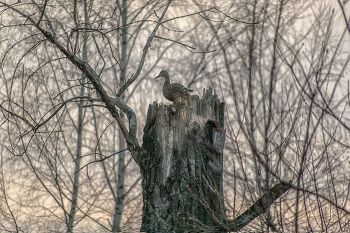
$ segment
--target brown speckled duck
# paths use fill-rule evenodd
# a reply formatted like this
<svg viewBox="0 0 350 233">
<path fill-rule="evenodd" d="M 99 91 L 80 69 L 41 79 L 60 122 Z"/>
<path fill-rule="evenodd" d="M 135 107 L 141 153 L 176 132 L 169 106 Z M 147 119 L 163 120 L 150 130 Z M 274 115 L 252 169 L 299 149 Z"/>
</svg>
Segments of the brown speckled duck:
<svg viewBox="0 0 350 233">
<path fill-rule="evenodd" d="M 166 80 L 165 81 L 163 85 L 163 93 L 164 97 L 170 101 L 174 102 L 177 98 L 182 97 L 182 98 L 191 96 L 190 93 L 194 90 L 191 90 L 185 87 L 181 84 L 177 83 L 170 83 L 170 80 L 168 72 L 166 70 L 162 70 L 158 76 L 155 79 L 162 77 Z"/>
</svg>

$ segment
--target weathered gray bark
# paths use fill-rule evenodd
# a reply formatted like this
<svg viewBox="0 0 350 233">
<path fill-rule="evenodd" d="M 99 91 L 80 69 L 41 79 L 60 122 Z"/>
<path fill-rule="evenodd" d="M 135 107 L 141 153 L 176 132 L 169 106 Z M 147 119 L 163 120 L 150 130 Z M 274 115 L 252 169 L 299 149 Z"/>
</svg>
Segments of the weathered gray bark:
<svg viewBox="0 0 350 233">
<path fill-rule="evenodd" d="M 81 157 L 82 151 L 83 129 L 84 116 L 83 113 L 83 105 L 84 101 L 82 98 L 79 102 L 78 108 L 77 141 L 77 150 L 76 157 L 74 163 L 75 163 L 73 187 L 72 193 L 71 206 L 69 214 L 67 232 L 73 232 L 75 217 L 77 209 L 77 205 L 79 188 L 80 173 L 79 171 L 81 167 L 81 159 L 78 159 Z M 84 30 L 84 34 L 83 36 L 84 40 L 83 45 L 83 61 L 87 62 L 87 49 L 88 35 L 86 30 Z M 89 24 L 87 4 L 86 0 L 84 2 L 84 16 L 85 24 L 87 25 Z M 84 96 L 85 87 L 82 84 L 80 92 L 80 96 Z M 85 76 L 86 75 L 82 74 L 82 80 L 85 80 Z"/>
<path fill-rule="evenodd" d="M 83 123 L 84 119 L 83 112 L 83 100 L 79 100 L 78 111 L 78 118 L 77 137 L 78 135 L 77 142 L 77 150 L 76 157 L 74 163 L 75 163 L 74 174 L 73 188 L 72 193 L 71 206 L 69 214 L 67 230 L 67 232 L 73 232 L 75 218 L 77 206 L 78 196 L 79 186 L 80 172 L 81 164 L 80 166 L 81 159 L 78 159 L 81 157 L 82 151 L 82 145 Z M 81 96 L 83 96 L 84 88 L 82 85 L 81 90 Z"/>
<path fill-rule="evenodd" d="M 152 232 L 175 232 L 220 231 L 224 230 L 222 223 L 226 220 L 223 204 L 222 178 L 223 160 L 223 151 L 225 139 L 224 118 L 224 103 L 219 100 L 216 95 L 212 95 L 212 90 L 208 89 L 200 101 L 198 97 L 188 101 L 182 100 L 172 105 L 166 105 L 155 103 L 150 105 L 144 130 L 143 147 L 141 158 L 141 166 L 143 197 L 143 215 L 141 231 Z"/>
<path fill-rule="evenodd" d="M 249 208 L 243 213 L 232 221 L 226 221 L 229 226 L 230 231 L 239 231 L 257 217 L 261 215 L 262 214 L 267 213 L 271 204 L 276 200 L 284 193 L 292 187 L 291 183 L 289 182 L 280 182 L 274 186 L 265 194 L 260 198 Z"/>
<path fill-rule="evenodd" d="M 121 232 L 121 223 L 123 211 L 125 196 L 124 184 L 125 182 L 125 152 L 119 153 L 118 166 L 118 173 L 117 196 L 117 201 L 115 204 L 115 211 L 113 221 L 112 232 Z M 120 82 L 121 86 L 124 83 L 127 65 L 128 56 L 127 55 L 127 29 L 128 31 L 127 22 L 127 0 L 122 0 L 122 8 L 120 11 L 121 13 L 123 29 L 121 33 L 122 34 L 121 47 L 122 52 L 120 62 L 121 60 Z M 124 150 L 126 146 L 124 137 L 121 130 L 119 130 L 119 151 Z M 125 100 L 125 94 L 119 97 L 124 102 Z M 122 120 L 124 120 L 124 114 L 122 111 L 120 114 Z"/>
<path fill-rule="evenodd" d="M 291 187 L 291 183 L 281 182 L 272 188 L 241 215 L 233 220 L 226 219 L 222 184 L 223 164 L 223 151 L 225 140 L 224 117 L 224 104 L 210 89 L 205 91 L 201 99 L 193 95 L 191 100 L 181 100 L 171 105 L 166 105 L 155 103 L 149 107 L 144 133 L 140 167 L 142 176 L 143 200 L 143 214 L 141 232 L 219 232 L 238 231 L 260 215 L 266 212 L 272 203 Z"/>
</svg>

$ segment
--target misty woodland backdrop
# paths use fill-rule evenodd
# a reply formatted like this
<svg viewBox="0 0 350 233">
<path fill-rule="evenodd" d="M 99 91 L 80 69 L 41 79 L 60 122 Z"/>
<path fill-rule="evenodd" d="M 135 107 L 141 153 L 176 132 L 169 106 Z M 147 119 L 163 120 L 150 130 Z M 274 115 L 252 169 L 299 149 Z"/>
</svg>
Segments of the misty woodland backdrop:
<svg viewBox="0 0 350 233">
<path fill-rule="evenodd" d="M 130 77 L 138 77 L 119 97 L 135 112 L 137 119 L 137 138 L 142 145 L 142 133 L 149 104 L 155 101 L 170 104 L 161 94 L 162 82 L 154 79 L 163 68 L 168 71 L 173 82 L 178 82 L 194 90 L 194 94 L 201 96 L 204 88 L 212 86 L 219 98 L 226 103 L 225 114 L 226 141 L 224 153 L 224 195 L 228 218 L 234 218 L 243 212 L 276 183 L 290 180 L 293 187 L 273 204 L 268 211 L 245 227 L 243 231 L 276 231 L 283 232 L 327 231 L 331 232 L 350 231 L 350 167 L 349 163 L 350 129 L 349 61 L 350 57 L 350 0 L 230 0 L 186 1 L 138 0 L 128 1 L 74 0 L 1 0 L 0 6 L 0 232 L 100 232 L 139 231 L 141 223 L 142 197 L 140 170 L 127 148 L 123 132 L 103 103 L 89 101 L 89 97 L 96 98 L 96 90 L 88 78 L 63 50 L 68 51 L 93 69 L 109 96 L 115 96 Z M 120 118 L 128 125 L 127 117 L 120 110 Z M 151 37 L 150 47 L 144 48 Z M 151 34 L 158 24 L 158 30 Z"/>
</svg>

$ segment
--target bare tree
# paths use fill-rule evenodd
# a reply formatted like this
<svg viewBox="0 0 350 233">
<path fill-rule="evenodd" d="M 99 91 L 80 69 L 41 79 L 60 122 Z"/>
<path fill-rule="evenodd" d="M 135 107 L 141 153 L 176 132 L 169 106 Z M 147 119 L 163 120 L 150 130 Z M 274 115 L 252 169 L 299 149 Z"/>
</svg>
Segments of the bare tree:
<svg viewBox="0 0 350 233">
<path fill-rule="evenodd" d="M 34 136 L 30 144 L 24 151 L 25 157 L 29 159 L 27 163 L 39 183 L 32 179 L 34 189 L 28 189 L 29 193 L 39 189 L 38 185 L 44 187 L 41 195 L 46 195 L 47 199 L 54 198 L 57 206 L 51 206 L 39 205 L 52 212 L 58 208 L 62 208 L 64 218 L 55 213 L 58 222 L 64 221 L 69 232 L 76 225 L 89 219 L 105 228 L 117 230 L 121 225 L 122 208 L 117 214 L 111 205 L 103 204 L 106 198 L 120 206 L 134 206 L 124 217 L 124 223 L 130 222 L 128 218 L 138 211 L 137 200 L 141 191 L 134 189 L 138 187 L 140 178 L 137 174 L 133 177 L 135 170 L 130 159 L 124 155 L 123 159 L 127 159 L 123 169 L 118 169 L 122 164 L 111 156 L 124 149 L 114 146 L 119 139 L 116 126 L 112 125 L 105 129 L 106 124 L 110 124 L 110 119 L 104 117 L 105 113 L 92 106 L 92 111 L 87 110 L 89 103 L 83 98 L 78 97 L 91 93 L 85 76 L 76 69 L 61 62 L 60 58 L 51 60 L 38 68 L 34 66 L 43 62 L 45 56 L 59 57 L 59 53 L 44 44 L 44 47 L 27 54 L 30 58 L 26 70 L 22 71 L 22 75 L 28 74 L 30 81 L 25 90 L 12 87 L 5 89 L 18 93 L 23 92 L 22 97 L 30 99 L 32 93 L 37 94 L 37 100 L 41 97 L 48 99 L 50 104 L 43 105 L 34 99 L 30 108 L 42 110 L 43 114 L 51 109 L 57 108 L 57 103 L 64 102 L 59 110 L 64 110 L 57 120 L 59 124 L 48 121 L 41 126 L 47 128 Z M 122 54 L 117 45 L 116 49 L 110 50 L 111 43 L 99 44 L 100 35 L 93 30 L 93 26 L 96 22 L 96 16 L 106 12 L 103 5 L 93 9 L 93 1 L 80 3 L 76 2 L 66 5 L 61 5 L 64 14 L 73 16 L 71 22 L 74 22 L 73 30 L 67 34 L 68 41 L 74 38 L 77 39 L 69 44 L 82 56 L 82 60 L 91 64 L 113 64 L 108 69 L 113 72 L 120 71 L 119 61 L 130 59 L 131 53 L 126 55 L 121 59 Z M 146 20 L 153 12 L 149 9 L 155 9 L 157 3 L 148 9 L 146 1 L 144 6 L 140 5 L 131 8 L 133 21 L 141 18 L 140 24 L 131 24 L 131 41 L 139 35 Z M 60 31 L 59 24 L 55 25 L 62 19 L 51 14 L 51 18 L 45 14 L 45 23 L 50 19 L 50 24 L 55 35 Z M 107 214 L 119 215 L 119 219 L 113 227 L 113 221 L 102 221 L 97 217 L 101 212 L 105 214 L 108 206 Z M 95 160 L 102 160 L 100 169 L 96 163 L 89 166 L 87 175 L 95 174 L 93 181 L 88 177 L 81 177 L 83 166 Z M 127 166 L 131 167 L 128 176 L 129 181 L 126 185 L 120 184 L 122 191 L 118 189 L 117 183 L 123 179 L 117 176 L 126 172 Z M 119 75 L 107 82 L 113 92 L 123 83 L 116 81 Z M 117 28 L 124 24 L 118 20 L 111 20 L 109 28 Z M 44 90 L 29 85 L 32 80 L 36 83 L 41 83 Z M 13 49 L 9 48 L 3 56 L 11 56 Z M 96 61 L 91 59 L 92 54 L 100 54 Z M 78 110 L 70 104 L 78 100 Z M 58 130 L 51 131 L 50 127 L 58 127 Z M 72 160 L 75 164 L 75 169 L 71 169 Z M 74 9 L 74 14 L 68 13 L 70 9 Z M 73 98 L 65 102 L 65 97 Z M 33 209 L 41 207 L 33 204 Z M 101 73 L 107 68 L 102 66 Z M 11 28 L 4 27 L 3 32 Z M 16 52 L 26 48 L 22 46 Z M 77 136 L 71 130 L 77 130 Z M 2 66 L 4 72 L 8 67 Z M 91 44 L 99 47 L 91 48 Z M 35 159 L 42 162 L 36 164 Z M 126 201 L 117 204 L 119 200 Z M 119 32 L 115 33 L 119 39 Z M 11 164 L 12 159 L 6 163 Z M 50 212 L 43 214 L 49 216 Z M 113 12 L 113 7 L 108 9 Z M 136 47 L 134 42 L 131 47 Z M 16 102 L 15 97 L 11 101 Z M 3 79 L 5 85 L 7 80 Z M 44 157 L 47 163 L 43 162 Z M 23 56 L 24 61 L 27 56 Z M 111 140 L 106 140 L 109 136 Z M 94 191 L 86 191 L 90 189 Z M 42 216 L 41 212 L 38 216 Z"/>
<path fill-rule="evenodd" d="M 7 148 L 7 152 L 21 157 L 2 156 L 2 162 L 16 168 L 16 174 L 32 174 L 26 179 L 12 182 L 6 173 L 2 172 L 1 190 L 5 197 L 1 206 L 6 223 L 1 227 L 18 231 L 33 231 L 47 227 L 39 218 L 53 219 L 52 224 L 57 230 L 72 231 L 78 224 L 84 232 L 96 228 L 117 232 L 122 230 L 141 207 L 131 210 L 124 207 L 140 197 L 140 191 L 134 191 L 140 180 L 139 170 L 143 176 L 144 213 L 162 213 L 164 206 L 157 206 L 148 188 L 152 181 L 146 174 L 159 166 L 141 159 L 151 155 L 150 148 L 143 147 L 138 143 L 140 123 L 146 111 L 145 95 L 154 95 L 148 77 L 155 67 L 164 67 L 187 78 L 185 83 L 197 90 L 208 85 L 216 86 L 226 104 L 226 126 L 228 139 L 226 146 L 224 186 L 219 186 L 222 180 L 213 178 L 209 175 L 216 163 L 211 160 L 213 167 L 206 167 L 208 172 L 195 179 L 208 183 L 218 195 L 208 197 L 222 199 L 225 192 L 225 205 L 232 211 L 233 219 L 226 219 L 223 202 L 218 201 L 219 207 L 197 194 L 190 197 L 198 197 L 206 217 L 198 221 L 191 219 L 190 229 L 205 229 L 238 230 L 252 222 L 247 229 L 261 231 L 313 231 L 317 230 L 340 231 L 348 228 L 348 180 L 345 174 L 349 127 L 346 116 L 348 87 L 342 79 L 350 57 L 342 54 L 347 28 L 338 39 L 334 31 L 335 15 L 325 3 L 316 1 L 254 1 L 243 2 L 217 3 L 147 1 L 139 3 L 124 1 L 115 4 L 90 1 L 66 3 L 60 1 L 2 3 L 2 31 L 14 37 L 2 39 L 2 113 L 5 119 L 2 123 L 2 132 L 7 135 L 2 148 Z M 35 221 L 21 214 L 20 205 L 31 203 L 28 207 L 39 212 Z M 169 221 L 162 215 L 147 215 L 142 223 L 143 229 L 152 231 L 147 221 Z M 194 129 L 196 147 L 211 150 L 211 145 L 198 143 L 208 139 Z M 11 201 L 8 186 L 16 182 L 22 191 Z M 199 129 L 209 127 L 211 133 L 223 132 L 210 121 L 207 125 L 200 125 Z M 294 190 L 273 204 L 290 186 Z M 182 220 L 168 228 L 184 227 Z M 180 208 L 179 220 L 189 212 Z M 83 221 L 89 221 L 96 224 L 90 229 Z M 347 3 L 339 3 L 344 10 Z M 203 158 L 213 152 L 204 153 Z"/>
<path fill-rule="evenodd" d="M 248 29 L 235 28 L 231 30 L 230 24 L 225 24 L 226 34 L 221 30 L 222 26 L 207 15 L 206 18 L 219 42 L 229 80 L 220 77 L 221 84 L 226 102 L 230 101 L 232 95 L 232 106 L 228 109 L 230 137 L 233 143 L 227 145 L 232 154 L 233 172 L 227 173 L 236 178 L 232 184 L 235 195 L 242 195 L 248 191 L 250 197 L 246 199 L 248 205 L 255 201 L 259 195 L 267 192 L 276 180 L 293 180 L 295 197 L 288 200 L 291 194 L 281 204 L 270 209 L 257 225 L 249 225 L 253 231 L 308 231 L 317 230 L 340 231 L 347 227 L 348 212 L 347 207 L 348 183 L 340 171 L 347 168 L 346 156 L 348 152 L 348 122 L 344 115 L 347 110 L 345 101 L 348 90 L 344 76 L 344 71 L 348 64 L 348 53 L 342 54 L 346 30 L 341 33 L 339 37 L 334 35 L 335 13 L 323 2 L 311 2 L 305 1 L 299 5 L 292 1 L 252 1 L 240 5 L 238 14 L 249 15 L 251 24 Z M 239 211 L 243 202 L 238 204 L 234 200 L 233 211 Z M 242 32 L 239 30 L 246 30 L 237 40 L 231 36 Z M 212 66 L 212 70 L 223 76 L 222 71 Z M 302 21 L 303 25 L 298 25 L 296 17 Z"/>
</svg>

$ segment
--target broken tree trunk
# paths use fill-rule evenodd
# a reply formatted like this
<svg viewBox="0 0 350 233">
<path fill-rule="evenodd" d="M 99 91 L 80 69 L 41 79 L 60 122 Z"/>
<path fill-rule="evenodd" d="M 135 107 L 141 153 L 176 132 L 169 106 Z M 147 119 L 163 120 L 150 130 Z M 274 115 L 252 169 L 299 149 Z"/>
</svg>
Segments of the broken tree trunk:
<svg viewBox="0 0 350 233">
<path fill-rule="evenodd" d="M 166 105 L 155 103 L 149 107 L 146 123 L 144 130 L 143 143 L 139 164 L 142 177 L 143 201 L 143 210 L 141 232 L 219 232 L 238 231 L 259 215 L 263 214 L 275 200 L 291 187 L 289 183 L 282 182 L 271 189 L 269 193 L 262 197 L 240 216 L 233 220 L 227 220 L 225 213 L 223 191 L 223 152 L 225 140 L 224 117 L 225 106 L 210 89 L 205 90 L 201 99 L 197 96 L 192 96 L 192 100 L 180 100 L 172 105 Z"/>
<path fill-rule="evenodd" d="M 222 224 L 225 218 L 222 186 L 223 152 L 225 139 L 224 120 L 224 103 L 219 100 L 217 96 L 212 94 L 212 89 L 205 91 L 201 100 L 196 96 L 190 100 L 181 100 L 171 105 L 166 105 L 155 103 L 149 107 L 143 138 L 143 150 L 141 156 L 141 166 L 143 195 L 144 205 L 141 231 L 150 232 L 190 232 L 208 230 L 223 230 Z"/>
</svg>

